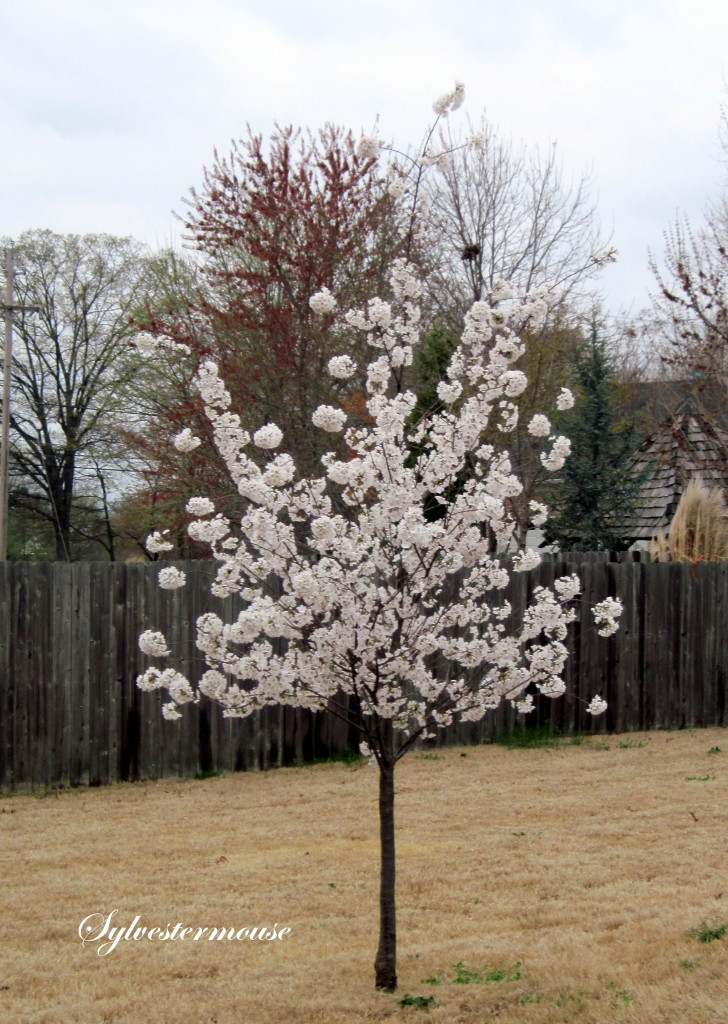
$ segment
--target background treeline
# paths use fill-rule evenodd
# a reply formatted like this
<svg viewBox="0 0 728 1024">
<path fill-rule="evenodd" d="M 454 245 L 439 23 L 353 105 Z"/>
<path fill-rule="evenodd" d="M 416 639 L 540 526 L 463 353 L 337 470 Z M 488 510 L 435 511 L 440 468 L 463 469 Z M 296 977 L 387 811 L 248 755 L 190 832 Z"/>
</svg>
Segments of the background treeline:
<svg viewBox="0 0 728 1024">
<path fill-rule="evenodd" d="M 420 413 L 426 413 L 469 304 L 491 296 L 498 281 L 509 281 L 519 293 L 548 282 L 557 297 L 550 318 L 538 332 L 525 330 L 528 347 L 522 363 L 531 385 L 518 400 L 521 425 L 510 437 L 511 455 L 525 488 L 513 502 L 517 543 L 524 543 L 530 524 L 529 501 L 544 500 L 553 508 L 546 536 L 563 549 L 615 549 L 625 541 L 614 524 L 627 518 L 633 493 L 624 472 L 640 432 L 654 425 L 655 413 L 634 401 L 634 383 L 663 375 L 724 385 L 728 314 L 728 218 L 725 195 L 718 197 L 699 230 L 679 221 L 669 232 L 663 260 L 653 257 L 656 291 L 653 308 L 628 319 L 607 317 L 600 306 L 597 276 L 614 255 L 597 222 L 591 180 L 564 181 L 555 148 L 543 153 L 510 144 L 485 119 L 475 129 L 476 145 L 458 148 L 464 138 L 442 138 L 443 156 L 428 181 L 428 223 L 411 232 L 411 199 L 391 187 L 395 170 L 406 158 L 391 151 L 375 161 L 348 131 L 330 125 L 317 133 L 280 128 L 268 141 L 251 132 L 214 161 L 184 206 L 185 249 L 151 252 L 131 239 L 28 231 L 15 240 L 18 302 L 39 307 L 38 314 L 16 312 L 12 382 L 9 558 L 26 560 L 143 559 L 146 535 L 166 528 L 178 557 L 197 558 L 206 553 L 186 536 L 183 506 L 189 496 L 205 494 L 226 514 L 242 512 L 211 445 L 179 453 L 171 441 L 185 426 L 207 441 L 210 431 L 192 381 L 201 360 L 216 360 L 246 428 L 276 420 L 299 467 L 311 471 L 323 454 L 321 434 L 311 426 L 311 411 L 322 402 L 343 403 L 352 424 L 364 415 L 363 341 L 333 318 L 313 316 L 307 298 L 325 286 L 337 296 L 340 309 L 364 306 L 372 296 L 388 297 L 387 267 L 401 255 L 420 265 L 428 280 L 422 346 L 407 383 L 418 392 Z M 574 439 L 574 458 L 555 486 L 547 484 L 526 426 L 534 412 L 548 411 L 561 386 L 573 388 L 578 404 L 557 426 Z M 326 376 L 328 357 L 348 351 L 362 371 L 344 383 Z M 138 340 L 143 335 L 172 339 L 148 355 Z"/>
</svg>

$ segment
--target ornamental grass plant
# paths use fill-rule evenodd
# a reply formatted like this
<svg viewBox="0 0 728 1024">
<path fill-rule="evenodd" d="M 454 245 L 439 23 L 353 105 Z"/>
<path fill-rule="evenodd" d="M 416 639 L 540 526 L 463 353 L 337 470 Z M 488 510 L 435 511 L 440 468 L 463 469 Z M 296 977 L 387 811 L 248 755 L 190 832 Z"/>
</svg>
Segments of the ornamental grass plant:
<svg viewBox="0 0 728 1024">
<path fill-rule="evenodd" d="M 667 534 L 660 532 L 652 543 L 650 549 L 654 561 L 719 561 L 728 560 L 728 510 L 723 492 L 718 487 L 710 488 L 699 478 L 689 482 L 678 504 Z"/>
</svg>

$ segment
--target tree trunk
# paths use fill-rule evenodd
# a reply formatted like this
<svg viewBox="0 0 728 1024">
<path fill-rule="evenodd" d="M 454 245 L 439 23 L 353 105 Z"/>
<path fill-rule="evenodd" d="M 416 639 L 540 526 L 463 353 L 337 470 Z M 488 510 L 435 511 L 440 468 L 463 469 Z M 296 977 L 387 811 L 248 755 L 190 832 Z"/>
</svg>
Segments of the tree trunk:
<svg viewBox="0 0 728 1024">
<path fill-rule="evenodd" d="M 384 761 L 380 765 L 379 796 L 381 866 L 380 887 L 380 929 L 379 944 L 375 961 L 375 988 L 393 992 L 397 986 L 396 959 L 395 858 L 394 811 L 394 762 Z"/>
<path fill-rule="evenodd" d="M 57 561 L 71 561 L 71 541 L 70 534 L 75 464 L 75 458 L 72 454 L 66 457 L 59 463 L 53 450 L 50 449 L 44 453 L 44 471 L 47 484 L 46 493 L 49 499 L 55 543 Z"/>
</svg>

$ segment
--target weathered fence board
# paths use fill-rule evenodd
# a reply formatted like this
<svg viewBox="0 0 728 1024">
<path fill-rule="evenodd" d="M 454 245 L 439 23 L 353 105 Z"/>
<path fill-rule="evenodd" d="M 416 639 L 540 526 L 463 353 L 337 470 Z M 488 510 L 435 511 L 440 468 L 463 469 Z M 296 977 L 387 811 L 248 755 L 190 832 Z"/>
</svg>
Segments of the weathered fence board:
<svg viewBox="0 0 728 1024">
<path fill-rule="evenodd" d="M 203 663 L 194 643 L 195 621 L 206 610 L 230 619 L 243 605 L 237 598 L 215 599 L 209 593 L 211 562 L 177 563 L 188 575 L 185 589 L 161 592 L 157 585 L 158 564 L 60 563 L 0 563 L 0 790 L 82 785 L 229 770 L 253 770 L 340 753 L 357 742 L 353 729 L 337 717 L 286 707 L 267 708 L 247 719 L 223 719 L 219 710 L 204 702 L 186 709 L 181 722 L 169 723 L 161 718 L 162 694 L 140 692 L 134 681 L 147 662 L 136 644 L 140 631 L 154 626 L 165 633 L 181 670 L 196 679 Z M 538 695 L 535 712 L 525 720 L 507 703 L 481 721 L 440 729 L 434 743 L 478 743 L 492 740 L 496 732 L 524 728 L 524 723 L 547 724 L 563 733 L 728 725 L 728 563 L 652 564 L 631 553 L 616 556 L 601 552 L 547 558 L 531 573 L 514 574 L 507 592 L 486 597 L 511 602 L 510 624 L 517 623 L 537 586 L 551 586 L 557 577 L 577 572 L 582 582 L 565 675 L 568 693 L 555 701 Z M 613 638 L 598 637 L 590 607 L 608 595 L 621 597 L 625 605 L 620 630 Z M 586 702 L 598 692 L 610 703 L 606 717 L 595 719 L 585 713 Z"/>
</svg>

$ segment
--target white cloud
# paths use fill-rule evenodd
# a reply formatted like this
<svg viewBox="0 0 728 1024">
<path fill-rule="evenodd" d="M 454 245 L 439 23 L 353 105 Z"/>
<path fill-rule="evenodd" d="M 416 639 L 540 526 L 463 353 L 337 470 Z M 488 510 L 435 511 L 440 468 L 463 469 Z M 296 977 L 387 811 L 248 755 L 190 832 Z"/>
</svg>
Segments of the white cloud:
<svg viewBox="0 0 728 1024">
<path fill-rule="evenodd" d="M 200 180 L 216 146 L 223 154 L 248 121 L 254 130 L 269 133 L 274 121 L 317 127 L 329 120 L 369 131 L 378 113 L 382 133 L 402 146 L 417 141 L 431 114 L 430 102 L 458 78 L 466 82 L 466 108 L 475 121 L 483 108 L 508 137 L 544 146 L 557 139 L 567 175 L 593 169 L 603 224 L 613 226 L 621 261 L 603 276 L 612 305 L 643 305 L 649 283 L 645 249 L 660 249 L 661 235 L 680 207 L 695 221 L 721 181 L 715 140 L 726 75 L 724 3 L 657 0 L 585 4 L 576 0 L 514 0 L 508 5 L 484 5 L 481 0 L 364 0 L 354 5 L 335 0 L 168 0 L 66 0 L 30 0 L 6 7 L 2 15 L 3 87 L 0 91 L 0 130 L 8 141 L 0 168 L 2 234 L 16 234 L 28 227 L 135 234 L 151 243 L 169 240 L 172 209 L 182 210 L 181 197 Z"/>
</svg>

